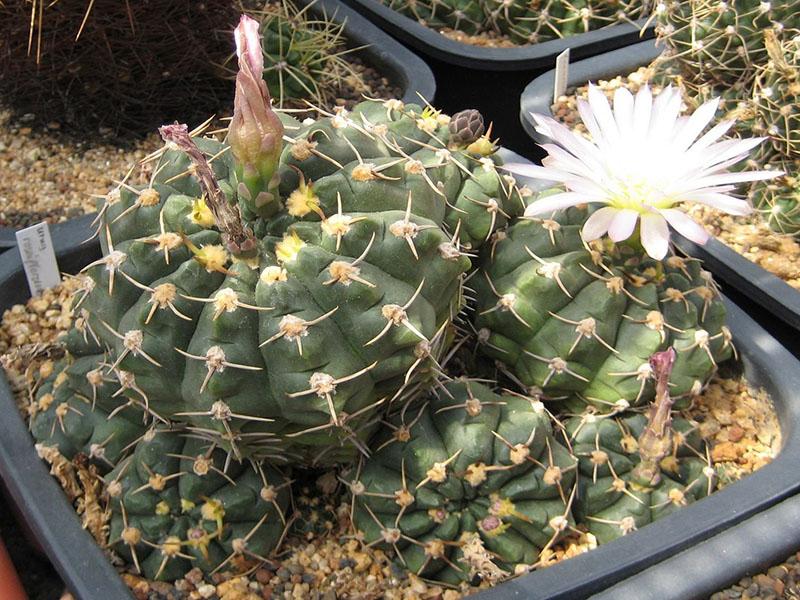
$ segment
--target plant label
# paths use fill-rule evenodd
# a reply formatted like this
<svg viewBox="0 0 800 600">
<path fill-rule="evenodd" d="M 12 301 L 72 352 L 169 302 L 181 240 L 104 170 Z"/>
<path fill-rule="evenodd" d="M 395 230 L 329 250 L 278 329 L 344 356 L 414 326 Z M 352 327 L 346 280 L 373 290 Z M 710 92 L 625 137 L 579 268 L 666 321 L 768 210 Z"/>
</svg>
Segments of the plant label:
<svg viewBox="0 0 800 600">
<path fill-rule="evenodd" d="M 42 222 L 16 232 L 16 237 L 20 254 L 30 290 L 33 296 L 39 295 L 47 289 L 58 285 L 61 279 L 50 233 L 48 223 Z"/>
<path fill-rule="evenodd" d="M 557 102 L 559 97 L 563 95 L 566 91 L 568 79 L 568 75 L 570 55 L 570 49 L 568 48 L 556 57 L 553 97 L 553 103 Z"/>
</svg>

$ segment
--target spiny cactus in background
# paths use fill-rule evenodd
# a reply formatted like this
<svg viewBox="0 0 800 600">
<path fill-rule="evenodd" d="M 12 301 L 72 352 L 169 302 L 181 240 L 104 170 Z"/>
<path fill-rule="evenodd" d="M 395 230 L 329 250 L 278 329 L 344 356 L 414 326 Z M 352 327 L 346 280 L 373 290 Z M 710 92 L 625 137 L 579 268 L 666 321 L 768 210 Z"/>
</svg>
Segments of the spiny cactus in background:
<svg viewBox="0 0 800 600">
<path fill-rule="evenodd" d="M 141 574 L 152 580 L 176 580 L 193 568 L 200 568 L 204 573 L 240 566 L 237 562 L 249 560 L 266 560 L 282 540 L 286 526 L 285 512 L 289 504 L 289 483 L 280 472 L 267 465 L 229 462 L 227 453 L 185 432 L 156 428 L 148 431 L 131 455 L 105 477 L 112 511 L 108 544 Z"/>
<path fill-rule="evenodd" d="M 535 564 L 542 549 L 551 546 L 572 524 L 570 508 L 576 463 L 569 451 L 556 440 L 548 412 L 541 403 L 530 398 L 508 394 L 498 395 L 482 384 L 464 379 L 448 383 L 422 407 L 402 409 L 375 441 L 376 452 L 350 477 L 354 525 L 366 543 L 394 550 L 400 565 L 422 577 L 453 584 L 474 579 L 475 575 L 493 581 Z"/>
<path fill-rule="evenodd" d="M 684 83 L 704 97 L 713 96 L 729 88 L 746 93 L 751 89 L 758 66 L 766 63 L 768 56 L 764 41 L 764 32 L 769 30 L 779 33 L 800 28 L 800 3 L 796 0 L 779 0 L 771 2 L 756 0 L 738 0 L 726 2 L 715 0 L 669 0 L 656 5 L 657 34 L 660 41 L 668 48 L 670 56 L 675 58 Z"/>
<path fill-rule="evenodd" d="M 519 44 L 535 44 L 554 39 L 566 38 L 574 35 L 623 23 L 630 23 L 647 15 L 649 2 L 645 0 L 518 0 L 484 0 L 484 9 L 492 26 Z"/>
<path fill-rule="evenodd" d="M 575 35 L 621 23 L 630 23 L 646 15 L 648 2 L 632 0 L 398 0 L 383 0 L 389 7 L 434 29 L 450 28 L 471 35 L 490 34 L 506 36 L 517 44 L 534 44 Z"/>
<path fill-rule="evenodd" d="M 683 419 L 672 419 L 670 412 L 673 404 L 668 383 L 676 353 L 671 349 L 654 354 L 650 361 L 656 382 L 656 396 L 647 416 L 640 414 L 623 417 L 604 417 L 591 413 L 568 420 L 565 426 L 570 436 L 572 449 L 579 460 L 579 488 L 573 507 L 577 521 L 585 526 L 603 544 L 639 528 L 711 493 L 715 485 L 714 469 L 710 465 L 703 444 L 691 423 Z"/>
<path fill-rule="evenodd" d="M 38 443 L 57 448 L 64 457 L 72 459 L 81 452 L 95 463 L 101 471 L 107 471 L 114 467 L 131 449 L 145 431 L 144 413 L 123 396 L 120 381 L 125 381 L 126 374 L 121 371 L 114 375 L 108 375 L 106 357 L 100 355 L 82 357 L 70 362 L 66 360 L 56 364 L 52 374 L 39 385 L 34 399 L 29 408 L 31 433 Z"/>
<path fill-rule="evenodd" d="M 628 245 L 596 242 L 586 245 L 579 234 L 588 214 L 587 209 L 571 208 L 548 219 L 521 219 L 506 230 L 496 233 L 492 244 L 483 247 L 480 272 L 469 281 L 477 294 L 476 323 L 481 351 L 505 364 L 513 378 L 549 398 L 587 402 L 608 413 L 652 400 L 654 391 L 649 356 L 655 352 L 672 346 L 679 354 L 670 382 L 673 395 L 681 398 L 698 392 L 715 370 L 717 364 L 731 355 L 730 332 L 724 325 L 725 308 L 709 275 L 693 260 L 670 255 L 662 262 L 643 257 Z"/>
<path fill-rule="evenodd" d="M 299 10 L 290 0 L 277 0 L 269 3 L 240 2 L 240 12 L 248 15 L 260 24 L 264 62 L 263 76 L 272 95 L 280 107 L 299 105 L 305 107 L 304 100 L 308 100 L 319 106 L 329 106 L 344 83 L 348 82 L 361 92 L 367 91 L 366 84 L 344 56 L 357 49 L 347 47 L 343 24 L 337 24 L 324 15 L 318 17 L 309 13 L 311 3 Z"/>
<path fill-rule="evenodd" d="M 132 2 L 113 0 L 61 0 L 57 2 L 38 0 L 8 0 L 0 4 L 0 88 L 3 92 L 2 101 L 22 113 L 33 113 L 44 122 L 55 121 L 84 133 L 106 127 L 123 132 L 149 132 L 162 123 L 177 119 L 199 122 L 231 100 L 230 84 L 218 75 L 217 66 L 229 52 L 230 41 L 225 32 L 233 28 L 238 16 L 230 0 L 151 0 Z"/>
</svg>

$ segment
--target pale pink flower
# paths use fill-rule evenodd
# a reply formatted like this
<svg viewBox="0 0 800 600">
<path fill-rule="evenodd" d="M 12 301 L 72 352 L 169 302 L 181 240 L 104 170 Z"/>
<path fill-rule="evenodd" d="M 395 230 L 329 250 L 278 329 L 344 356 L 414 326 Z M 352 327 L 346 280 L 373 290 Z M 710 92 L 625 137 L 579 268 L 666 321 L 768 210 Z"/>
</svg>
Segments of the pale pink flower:
<svg viewBox="0 0 800 600">
<path fill-rule="evenodd" d="M 525 216 L 536 216 L 584 203 L 600 203 L 606 205 L 593 213 L 583 225 L 583 240 L 592 241 L 607 234 L 614 243 L 629 239 L 639 225 L 641 242 L 648 255 L 660 261 L 666 254 L 669 246 L 669 226 L 696 243 L 704 244 L 710 235 L 676 206 L 686 202 L 700 203 L 736 215 L 748 215 L 752 209 L 748 202 L 729 195 L 739 183 L 774 178 L 782 173 L 775 171 L 729 172 L 729 168 L 744 159 L 764 138 L 720 139 L 733 125 L 733 120 L 720 122 L 701 135 L 713 118 L 720 99 L 708 101 L 690 115 L 680 116 L 682 99 L 679 90 L 667 87 L 654 99 L 646 84 L 634 96 L 624 87 L 616 90 L 612 109 L 604 94 L 596 87 L 590 86 L 587 100 L 577 100 L 580 116 L 591 136 L 591 141 L 547 116 L 533 114 L 538 131 L 556 142 L 541 145 L 549 153 L 540 166 L 511 163 L 505 167 L 516 174 L 562 183 L 566 191 L 547 196 L 528 205 Z"/>
</svg>

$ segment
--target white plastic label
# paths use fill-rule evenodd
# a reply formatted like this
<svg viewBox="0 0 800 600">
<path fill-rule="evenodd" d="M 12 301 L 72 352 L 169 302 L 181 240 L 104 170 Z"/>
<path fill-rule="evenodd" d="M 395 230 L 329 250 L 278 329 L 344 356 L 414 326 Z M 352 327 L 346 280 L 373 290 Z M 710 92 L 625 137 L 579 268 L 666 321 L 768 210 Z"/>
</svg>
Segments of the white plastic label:
<svg viewBox="0 0 800 600">
<path fill-rule="evenodd" d="M 16 232 L 16 239 L 31 293 L 34 296 L 39 295 L 45 290 L 59 284 L 61 279 L 47 222 L 43 222 Z"/>
<path fill-rule="evenodd" d="M 568 48 L 556 57 L 553 97 L 553 103 L 557 102 L 559 97 L 563 95 L 566 91 L 567 87 L 570 56 L 570 49 Z"/>
</svg>

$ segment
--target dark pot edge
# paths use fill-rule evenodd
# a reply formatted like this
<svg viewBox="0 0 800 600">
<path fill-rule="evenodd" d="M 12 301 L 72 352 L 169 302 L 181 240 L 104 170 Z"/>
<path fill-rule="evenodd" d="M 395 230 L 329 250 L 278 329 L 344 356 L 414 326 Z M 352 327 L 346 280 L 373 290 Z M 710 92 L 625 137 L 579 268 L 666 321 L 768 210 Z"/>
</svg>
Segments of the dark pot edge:
<svg viewBox="0 0 800 600">
<path fill-rule="evenodd" d="M 650 24 L 641 32 L 648 19 L 640 19 L 633 24 L 623 23 L 606 28 L 534 45 L 511 48 L 482 48 L 452 40 L 412 19 L 397 12 L 377 0 L 341 0 L 347 4 L 357 9 L 369 19 L 419 52 L 448 63 L 478 70 L 511 71 L 528 70 L 545 68 L 552 64 L 556 56 L 569 47 L 574 58 L 584 58 L 605 50 L 616 48 L 654 35 L 654 25 Z"/>
<path fill-rule="evenodd" d="M 336 22 L 345 24 L 346 40 L 356 46 L 368 46 L 356 52 L 360 56 L 368 58 L 367 63 L 375 67 L 394 81 L 403 89 L 402 101 L 406 103 L 421 103 L 420 96 L 431 103 L 435 102 L 436 82 L 432 71 L 425 62 L 367 19 L 351 8 L 337 0 L 298 0 L 298 4 L 311 6 L 310 10 L 319 15 L 324 14 Z M 0 254 L 16 246 L 15 227 L 0 227 Z"/>
<path fill-rule="evenodd" d="M 715 239 L 711 239 L 705 246 L 701 246 L 675 233 L 675 245 L 686 254 L 701 259 L 720 280 L 734 287 L 796 330 L 800 330 L 800 293 L 780 279 Z M 654 42 L 650 41 L 623 48 L 571 65 L 568 80 L 568 86 L 581 85 L 588 81 L 593 81 L 631 72 L 656 58 L 660 53 Z M 526 132 L 537 143 L 545 142 L 545 137 L 535 131 L 530 112 L 550 115 L 554 75 L 554 71 L 549 71 L 530 82 L 523 92 L 521 102 L 520 120 Z"/>
</svg>

